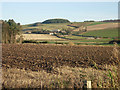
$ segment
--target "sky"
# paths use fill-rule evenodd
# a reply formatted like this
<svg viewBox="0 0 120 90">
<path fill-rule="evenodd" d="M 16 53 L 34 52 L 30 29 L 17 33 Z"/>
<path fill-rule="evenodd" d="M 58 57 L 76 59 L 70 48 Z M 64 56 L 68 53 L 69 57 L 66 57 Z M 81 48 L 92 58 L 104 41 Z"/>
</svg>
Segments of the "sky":
<svg viewBox="0 0 120 90">
<path fill-rule="evenodd" d="M 62 18 L 70 20 L 72 22 L 81 22 L 87 20 L 95 20 L 95 21 L 111 19 L 117 19 L 118 17 L 118 2 L 2 2 L 1 5 L 1 17 L 0 19 L 6 20 L 10 19 L 14 19 L 18 24 L 18 22 L 22 24 L 22 25 L 27 24 L 29 24 L 37 22 L 43 22 L 44 20 L 56 18 Z"/>
</svg>

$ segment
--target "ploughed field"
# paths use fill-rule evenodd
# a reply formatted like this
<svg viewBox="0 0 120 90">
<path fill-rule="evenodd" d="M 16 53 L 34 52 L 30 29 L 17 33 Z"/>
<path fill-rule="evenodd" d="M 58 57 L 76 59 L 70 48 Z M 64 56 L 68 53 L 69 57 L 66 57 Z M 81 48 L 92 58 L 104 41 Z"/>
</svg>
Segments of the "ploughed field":
<svg viewBox="0 0 120 90">
<path fill-rule="evenodd" d="M 116 59 L 113 55 L 113 47 L 107 46 L 79 46 L 57 45 L 50 45 L 32 44 L 3 44 L 2 47 L 2 64 L 3 68 L 16 68 L 28 70 L 37 71 L 44 70 L 48 72 L 54 73 L 58 73 L 55 70 L 56 67 L 64 66 L 75 67 L 85 67 L 83 68 L 91 67 L 95 68 L 95 65 L 97 65 L 98 69 L 105 69 L 101 66 L 106 64 L 111 65 L 116 64 L 118 63 Z M 117 49 L 120 50 L 120 48 Z M 118 56 L 120 56 L 119 54 Z"/>
</svg>

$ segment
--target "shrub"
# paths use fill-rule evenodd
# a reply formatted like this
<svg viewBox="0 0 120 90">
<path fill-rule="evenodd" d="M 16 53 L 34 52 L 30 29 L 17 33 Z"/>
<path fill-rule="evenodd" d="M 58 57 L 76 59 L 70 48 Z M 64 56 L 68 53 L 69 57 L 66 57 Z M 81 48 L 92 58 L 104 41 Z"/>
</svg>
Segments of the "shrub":
<svg viewBox="0 0 120 90">
<path fill-rule="evenodd" d="M 69 42 L 68 45 L 72 46 L 75 45 L 73 42 Z"/>
</svg>

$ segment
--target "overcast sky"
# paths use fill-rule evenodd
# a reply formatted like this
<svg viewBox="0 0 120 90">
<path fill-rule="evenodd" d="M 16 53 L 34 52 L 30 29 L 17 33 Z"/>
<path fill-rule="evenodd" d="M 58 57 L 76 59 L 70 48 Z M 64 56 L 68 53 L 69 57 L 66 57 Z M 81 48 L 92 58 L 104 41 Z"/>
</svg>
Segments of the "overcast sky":
<svg viewBox="0 0 120 90">
<path fill-rule="evenodd" d="M 100 20 L 113 19 L 117 19 L 118 17 L 118 4 L 117 0 L 108 0 L 112 2 L 92 2 L 94 1 L 88 2 L 74 2 L 70 1 L 72 2 L 35 2 L 36 1 L 32 2 L 2 2 L 1 5 L 2 6 L 1 11 L 2 15 L 1 19 L 6 20 L 10 19 L 14 19 L 16 22 L 20 22 L 22 24 L 28 24 L 37 22 L 41 22 L 47 19 L 56 18 L 64 18 L 69 20 L 73 22 L 75 22 L 73 21 L 79 22 L 87 20 Z"/>
</svg>

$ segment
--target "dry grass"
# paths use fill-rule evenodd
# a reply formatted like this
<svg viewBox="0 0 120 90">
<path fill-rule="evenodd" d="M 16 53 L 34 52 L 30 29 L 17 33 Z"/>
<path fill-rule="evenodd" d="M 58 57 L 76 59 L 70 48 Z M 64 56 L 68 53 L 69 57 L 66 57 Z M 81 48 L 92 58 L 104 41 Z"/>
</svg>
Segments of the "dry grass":
<svg viewBox="0 0 120 90">
<path fill-rule="evenodd" d="M 119 56 L 118 56 L 120 52 L 118 48 L 120 47 L 118 45 L 115 41 L 113 49 L 113 56 L 111 57 L 116 58 L 117 62 L 118 62 L 117 73 L 117 80 L 119 83 L 118 83 L 120 87 L 120 59 Z"/>
<path fill-rule="evenodd" d="M 102 66 L 107 69 L 107 70 L 97 70 L 92 68 L 84 68 L 76 67 L 72 68 L 67 66 L 63 66 L 55 69 L 59 74 L 52 73 L 48 73 L 43 70 L 42 70 L 38 72 L 24 70 L 22 69 L 10 68 L 6 70 L 7 69 L 3 69 L 3 87 L 10 88 L 41 88 L 45 87 L 50 88 L 72 88 L 76 87 L 78 88 L 82 88 L 84 79 L 85 80 L 91 80 L 92 82 L 92 87 L 95 88 L 107 88 L 111 87 L 111 82 L 108 76 L 108 72 L 106 71 L 109 70 L 112 72 L 112 76 L 113 75 L 117 74 L 113 71 L 115 70 L 116 70 L 116 66 L 112 66 L 104 65 L 106 66 Z M 116 88 L 118 85 L 115 80 L 115 84 Z M 114 67 L 114 70 L 113 69 Z"/>
</svg>

